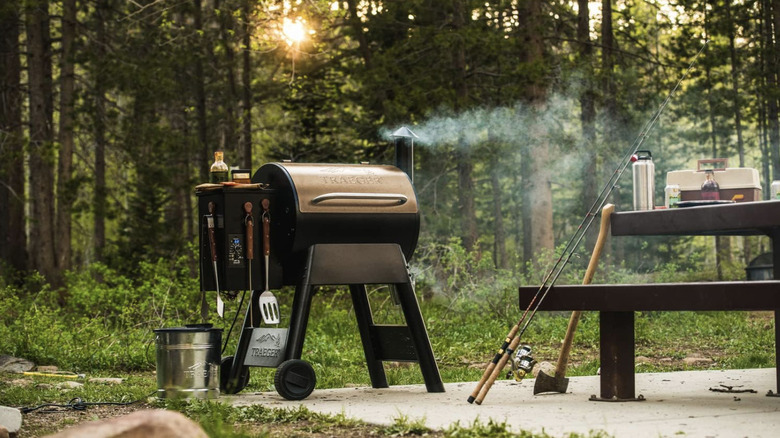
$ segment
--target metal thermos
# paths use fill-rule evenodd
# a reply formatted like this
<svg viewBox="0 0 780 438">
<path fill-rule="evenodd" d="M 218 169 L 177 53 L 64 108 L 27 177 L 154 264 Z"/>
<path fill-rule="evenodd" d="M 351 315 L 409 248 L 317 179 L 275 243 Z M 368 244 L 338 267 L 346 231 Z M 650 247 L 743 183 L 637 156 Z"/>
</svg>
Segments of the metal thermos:
<svg viewBox="0 0 780 438">
<path fill-rule="evenodd" d="M 633 185 L 633 204 L 634 210 L 654 210 L 654 166 L 650 150 L 637 151 L 632 157 Z"/>
<path fill-rule="evenodd" d="M 780 199 L 780 180 L 776 180 L 771 183 L 771 195 L 770 200 Z"/>
</svg>

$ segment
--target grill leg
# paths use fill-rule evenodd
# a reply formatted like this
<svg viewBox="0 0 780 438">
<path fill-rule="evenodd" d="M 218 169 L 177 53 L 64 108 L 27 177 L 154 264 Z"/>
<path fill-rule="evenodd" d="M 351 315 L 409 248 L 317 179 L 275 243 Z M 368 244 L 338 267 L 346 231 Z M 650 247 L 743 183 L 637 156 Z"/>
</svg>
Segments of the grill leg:
<svg viewBox="0 0 780 438">
<path fill-rule="evenodd" d="M 368 299 L 365 285 L 353 284 L 349 286 L 358 326 L 365 355 L 368 369 L 373 388 L 388 388 L 388 384 L 383 366 L 382 360 L 376 356 L 372 338 L 371 328 L 373 325 L 373 318 Z"/>
<path fill-rule="evenodd" d="M 308 282 L 308 275 L 304 275 L 303 279 L 296 289 L 293 301 L 287 347 L 285 355 L 285 360 L 301 358 L 303 347 L 314 291 L 314 287 Z"/>
<path fill-rule="evenodd" d="M 396 283 L 396 289 L 398 293 L 398 297 L 408 326 L 410 330 L 412 339 L 426 387 L 428 392 L 445 392 L 444 388 L 427 333 L 422 315 L 412 286 L 410 282 L 404 283 Z"/>
</svg>

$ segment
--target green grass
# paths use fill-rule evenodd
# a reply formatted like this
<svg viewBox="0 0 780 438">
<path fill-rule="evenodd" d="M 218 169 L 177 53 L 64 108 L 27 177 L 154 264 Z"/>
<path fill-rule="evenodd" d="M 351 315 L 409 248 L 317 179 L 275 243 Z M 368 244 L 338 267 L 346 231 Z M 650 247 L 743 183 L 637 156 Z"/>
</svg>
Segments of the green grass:
<svg viewBox="0 0 780 438">
<path fill-rule="evenodd" d="M 235 408 L 218 403 L 149 401 L 145 397 L 156 389 L 153 329 L 198 322 L 198 283 L 183 266 L 160 262 L 139 268 L 145 273 L 142 282 L 131 281 L 104 267 L 95 266 L 85 273 L 70 275 L 67 296 L 35 281 L 23 286 L 0 285 L 0 353 L 23 357 L 42 365 L 54 365 L 92 377 L 105 376 L 126 378 L 124 385 L 116 386 L 86 382 L 83 387 L 67 390 L 56 387 L 56 379 L 37 377 L 25 388 L 7 383 L 19 375 L 0 375 L 0 406 L 34 406 L 46 403 L 66 403 L 76 397 L 88 402 L 127 402 L 135 400 L 181 411 L 202 424 L 211 437 L 278 436 L 277 425 L 287 425 L 290 435 L 321 432 L 337 436 L 354 429 L 366 435 L 391 436 L 421 435 L 462 437 L 513 436 L 505 425 L 491 422 L 452 426 L 444 431 L 428 431 L 421 420 L 400 415 L 390 427 L 369 426 L 340 416 L 325 416 L 302 409 Z M 636 317 L 636 355 L 648 358 L 637 363 L 637 372 L 774 367 L 774 320 L 772 312 L 637 312 Z M 521 314 L 516 305 L 516 280 L 509 272 L 493 272 L 477 282 L 459 274 L 458 282 L 420 305 L 444 382 L 476 381 Z M 322 289 L 314 297 L 302 358 L 312 363 L 316 373 L 318 389 L 371 385 L 349 293 L 342 289 Z M 555 362 L 566 329 L 569 314 L 539 312 L 522 340 L 531 346 L 536 360 Z M 599 320 L 597 312 L 585 312 L 579 325 L 572 352 L 568 375 L 594 375 L 598 367 Z M 386 286 L 368 289 L 376 323 L 403 323 L 400 307 L 394 305 Z M 387 381 L 392 385 L 424 383 L 417 364 L 386 362 Z M 273 391 L 274 369 L 253 368 L 246 392 Z M 293 289 L 278 291 L 283 318 L 282 327 L 288 325 Z M 228 301 L 224 321 L 212 314 L 210 322 L 227 330 L 239 301 Z M 682 359 L 694 354 L 712 359 L 711 364 L 695 367 L 687 366 Z M 432 289 L 429 278 L 422 274 L 418 279 L 418 292 Z M 235 354 L 237 326 L 224 355 Z M 665 281 L 674 280 L 666 269 L 662 274 Z M 624 282 L 628 274 L 617 272 Z"/>
</svg>

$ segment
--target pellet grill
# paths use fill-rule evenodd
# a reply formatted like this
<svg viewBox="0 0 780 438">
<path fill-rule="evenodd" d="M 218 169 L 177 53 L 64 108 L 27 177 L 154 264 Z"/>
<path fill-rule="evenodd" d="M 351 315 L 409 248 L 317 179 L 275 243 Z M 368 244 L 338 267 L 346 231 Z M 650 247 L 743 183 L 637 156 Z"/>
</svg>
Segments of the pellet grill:
<svg viewBox="0 0 780 438">
<path fill-rule="evenodd" d="M 416 248 L 420 225 L 419 210 L 412 180 L 412 132 L 403 128 L 395 133 L 396 165 L 342 164 L 266 163 L 254 173 L 251 184 L 208 186 L 197 191 L 200 222 L 200 276 L 202 291 L 215 291 L 218 282 L 220 291 L 251 291 L 251 300 L 247 307 L 235 354 L 222 358 L 220 374 L 220 391 L 229 394 L 240 392 L 249 382 L 249 367 L 277 367 L 274 381 L 277 391 L 286 399 L 304 399 L 311 393 L 316 383 L 313 367 L 301 359 L 312 299 L 318 286 L 345 285 L 349 287 L 371 381 L 373 388 L 388 387 L 382 361 L 418 361 L 428 392 L 440 392 L 444 389 L 406 264 Z M 258 299 L 265 286 L 266 274 L 260 254 L 265 240 L 270 242 L 269 287 L 296 286 L 288 328 L 262 326 Z M 368 284 L 390 284 L 406 321 L 405 325 L 374 324 L 366 288 Z M 261 227 L 252 225 L 264 212 L 270 223 L 270 234 L 264 237 Z M 213 221 L 216 261 L 210 246 L 209 219 Z"/>
</svg>

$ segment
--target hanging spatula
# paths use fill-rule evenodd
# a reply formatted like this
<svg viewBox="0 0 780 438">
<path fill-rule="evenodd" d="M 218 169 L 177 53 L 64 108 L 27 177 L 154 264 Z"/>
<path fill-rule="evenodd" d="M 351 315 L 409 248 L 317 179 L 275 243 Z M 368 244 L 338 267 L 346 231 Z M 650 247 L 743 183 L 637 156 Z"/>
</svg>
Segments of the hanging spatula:
<svg viewBox="0 0 780 438">
<path fill-rule="evenodd" d="M 259 297 L 259 305 L 262 319 L 265 324 L 280 324 L 278 301 L 275 296 L 269 289 L 270 239 L 270 218 L 269 207 L 270 203 L 267 198 L 262 200 L 263 214 L 262 213 L 263 231 L 263 249 L 265 265 L 265 289 Z"/>
</svg>

